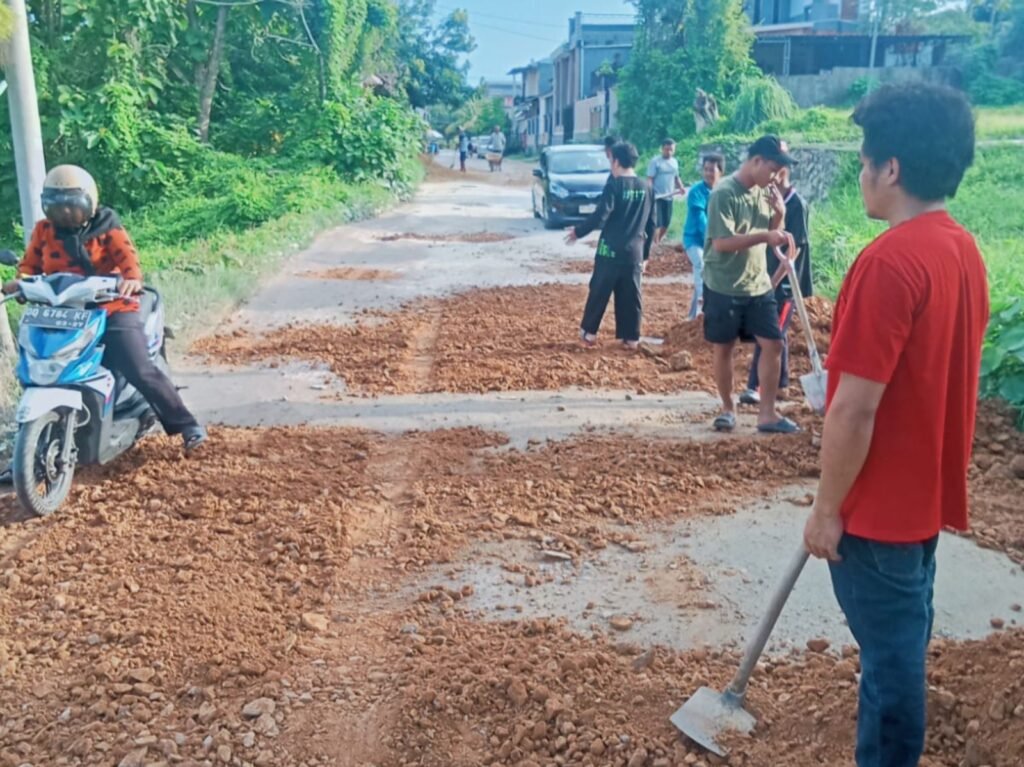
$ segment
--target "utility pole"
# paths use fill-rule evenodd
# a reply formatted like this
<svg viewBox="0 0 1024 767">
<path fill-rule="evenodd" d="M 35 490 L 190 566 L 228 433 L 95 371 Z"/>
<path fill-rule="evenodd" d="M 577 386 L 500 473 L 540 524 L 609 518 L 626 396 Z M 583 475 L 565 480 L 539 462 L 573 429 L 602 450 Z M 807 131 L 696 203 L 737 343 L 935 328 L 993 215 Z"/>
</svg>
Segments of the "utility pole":
<svg viewBox="0 0 1024 767">
<path fill-rule="evenodd" d="M 27 244 L 36 222 L 42 218 L 41 196 L 45 173 L 45 166 L 35 81 L 32 66 L 27 14 L 24 0 L 4 0 L 13 15 L 10 40 L 0 42 L 0 60 L 5 70 L 16 170 L 25 240 Z M 5 307 L 0 313 L 0 359 L 10 360 L 14 358 L 15 348 L 7 313 Z M 0 387 L 5 390 L 0 394 L 0 399 L 8 399 L 10 395 L 9 387 Z M 2 366 L 4 370 L 11 368 L 9 363 Z"/>
<path fill-rule="evenodd" d="M 10 39 L 4 43 L 0 41 L 0 59 L 3 63 L 8 85 L 8 98 L 22 218 L 27 243 L 36 222 L 42 218 L 41 195 L 45 172 L 45 165 L 34 74 L 32 66 L 27 16 L 24 0 L 4 0 L 13 14 L 13 27 Z"/>
</svg>

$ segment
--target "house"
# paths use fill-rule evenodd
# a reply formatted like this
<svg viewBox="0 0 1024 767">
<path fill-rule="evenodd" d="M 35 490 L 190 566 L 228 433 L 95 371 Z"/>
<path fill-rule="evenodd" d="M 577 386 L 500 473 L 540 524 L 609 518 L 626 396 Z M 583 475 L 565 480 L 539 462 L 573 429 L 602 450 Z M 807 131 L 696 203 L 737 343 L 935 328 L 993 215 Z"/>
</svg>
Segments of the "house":
<svg viewBox="0 0 1024 767">
<path fill-rule="evenodd" d="M 548 119 L 553 98 L 553 63 L 546 59 L 539 62 L 533 61 L 528 65 L 510 70 L 509 75 L 520 78 L 520 93 L 515 97 L 510 140 L 511 148 L 536 152 L 550 143 L 550 127 Z"/>
<path fill-rule="evenodd" d="M 744 9 L 752 21 L 755 38 L 752 56 L 763 72 L 775 76 L 801 106 L 837 103 L 847 98 L 851 88 L 858 80 L 869 77 L 884 81 L 920 79 L 949 81 L 954 73 L 944 64 L 952 47 L 967 41 L 967 37 L 954 35 L 872 34 L 869 0 L 745 0 Z"/>
<path fill-rule="evenodd" d="M 615 102 L 613 88 L 616 73 L 628 62 L 635 38 L 635 19 L 630 14 L 585 14 L 578 11 L 569 21 L 568 40 L 551 54 L 553 73 L 550 142 L 555 144 L 595 140 L 606 134 L 614 125 Z"/>
</svg>

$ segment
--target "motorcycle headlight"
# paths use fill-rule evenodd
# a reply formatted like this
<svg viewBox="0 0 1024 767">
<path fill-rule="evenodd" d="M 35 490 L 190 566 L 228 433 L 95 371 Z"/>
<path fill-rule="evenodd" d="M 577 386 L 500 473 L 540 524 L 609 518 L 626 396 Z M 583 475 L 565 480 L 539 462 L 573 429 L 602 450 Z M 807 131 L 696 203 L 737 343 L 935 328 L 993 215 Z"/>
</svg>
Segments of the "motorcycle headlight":
<svg viewBox="0 0 1024 767">
<path fill-rule="evenodd" d="M 55 383 L 67 366 L 67 361 L 52 359 L 40 359 L 28 358 L 28 370 L 30 379 L 34 384 L 46 386 Z"/>
<path fill-rule="evenodd" d="M 550 191 L 553 196 L 561 198 L 565 198 L 570 196 L 570 191 L 563 185 L 557 182 L 552 182 L 550 185 Z"/>
</svg>

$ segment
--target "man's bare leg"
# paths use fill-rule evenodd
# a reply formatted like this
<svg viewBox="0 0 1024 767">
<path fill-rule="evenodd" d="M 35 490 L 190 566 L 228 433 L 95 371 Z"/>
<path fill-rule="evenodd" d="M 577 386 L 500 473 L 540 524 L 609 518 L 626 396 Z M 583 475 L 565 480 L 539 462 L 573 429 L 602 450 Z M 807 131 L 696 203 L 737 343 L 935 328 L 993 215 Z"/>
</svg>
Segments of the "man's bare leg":
<svg viewBox="0 0 1024 767">
<path fill-rule="evenodd" d="M 760 386 L 760 410 L 758 420 L 759 425 L 775 423 L 781 419 L 776 410 L 776 405 L 781 365 L 782 340 L 770 340 L 758 337 L 757 342 L 761 348 L 758 367 L 758 374 Z"/>
<path fill-rule="evenodd" d="M 667 232 L 667 228 L 658 228 L 655 233 L 654 242 L 655 245 L 660 244 Z"/>
<path fill-rule="evenodd" d="M 722 401 L 722 413 L 734 413 L 733 388 L 733 353 L 736 342 L 731 342 L 727 344 L 713 344 L 713 357 L 715 381 Z"/>
</svg>

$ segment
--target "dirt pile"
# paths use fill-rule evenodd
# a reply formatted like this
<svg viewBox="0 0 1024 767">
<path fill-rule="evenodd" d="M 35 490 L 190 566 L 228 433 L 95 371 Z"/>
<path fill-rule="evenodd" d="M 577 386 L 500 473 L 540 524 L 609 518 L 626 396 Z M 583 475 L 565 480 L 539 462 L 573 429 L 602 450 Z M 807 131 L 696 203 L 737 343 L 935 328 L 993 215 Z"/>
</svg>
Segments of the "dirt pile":
<svg viewBox="0 0 1024 767">
<path fill-rule="evenodd" d="M 644 277 L 651 278 L 658 278 L 671 277 L 692 272 L 692 265 L 680 246 L 662 244 L 653 250 L 652 256 L 648 261 Z M 574 259 L 556 264 L 553 270 L 557 273 L 572 274 L 590 274 L 593 269 L 593 258 Z M 591 244 L 596 247 L 596 241 Z"/>
<path fill-rule="evenodd" d="M 439 301 L 422 302 L 377 319 L 348 326 L 294 325 L 257 337 L 240 332 L 201 339 L 192 350 L 230 364 L 296 358 L 325 364 L 346 381 L 349 392 L 367 395 L 431 391 L 452 392 L 518 391 L 526 389 L 549 390 L 572 386 L 625 389 L 641 392 L 670 392 L 695 388 L 712 389 L 707 351 L 688 369 L 673 370 L 667 359 L 624 351 L 614 340 L 613 306 L 608 308 L 598 349 L 582 349 L 577 342 L 579 319 L 587 292 L 585 287 L 551 284 L 475 291 Z M 681 285 L 650 285 L 645 289 L 645 334 L 658 335 L 670 328 L 689 304 L 689 288 Z"/>
<path fill-rule="evenodd" d="M 408 646 L 407 656 L 399 665 L 398 725 L 384 738 L 398 764 L 428 767 L 484 765 L 615 765 L 619 767 L 665 767 L 723 764 L 678 735 L 667 719 L 699 686 L 724 687 L 735 668 L 735 657 L 711 651 L 681 653 L 581 637 L 550 621 L 478 625 L 458 617 L 458 603 L 441 605 L 442 616 L 424 625 L 421 637 L 397 636 L 392 640 Z M 810 652 L 803 656 L 763 661 L 750 686 L 749 705 L 761 718 L 753 739 L 734 739 L 728 764 L 749 767 L 847 765 L 852 758 L 857 659 Z M 932 723 L 926 765 L 1012 767 L 1024 747 L 1024 728 L 1009 723 L 1024 722 L 1024 694 L 1020 673 L 1024 668 L 1024 636 L 1019 632 L 976 643 L 936 647 L 931 664 Z"/>
<path fill-rule="evenodd" d="M 969 473 L 971 536 L 975 537 L 980 545 L 1004 551 L 1019 564 L 1024 564 L 1024 505 L 1021 500 L 1024 489 L 1024 434 L 1016 428 L 1015 415 L 1011 409 L 1000 403 L 990 400 L 979 403 L 972 463 Z"/>
<path fill-rule="evenodd" d="M 811 433 L 790 437 L 770 437 L 754 441 L 718 440 L 705 443 L 662 441 L 640 441 L 627 437 L 586 437 L 550 444 L 527 451 L 484 454 L 464 468 L 450 471 L 447 476 L 424 475 L 414 486 L 411 513 L 423 549 L 435 540 L 434 559 L 447 555 L 452 547 L 487 538 L 500 540 L 514 538 L 534 540 L 545 549 L 563 552 L 574 558 L 612 544 L 628 547 L 637 540 L 643 523 L 692 515 L 731 513 L 739 499 L 761 496 L 772 488 L 818 475 L 817 452 Z"/>
</svg>

